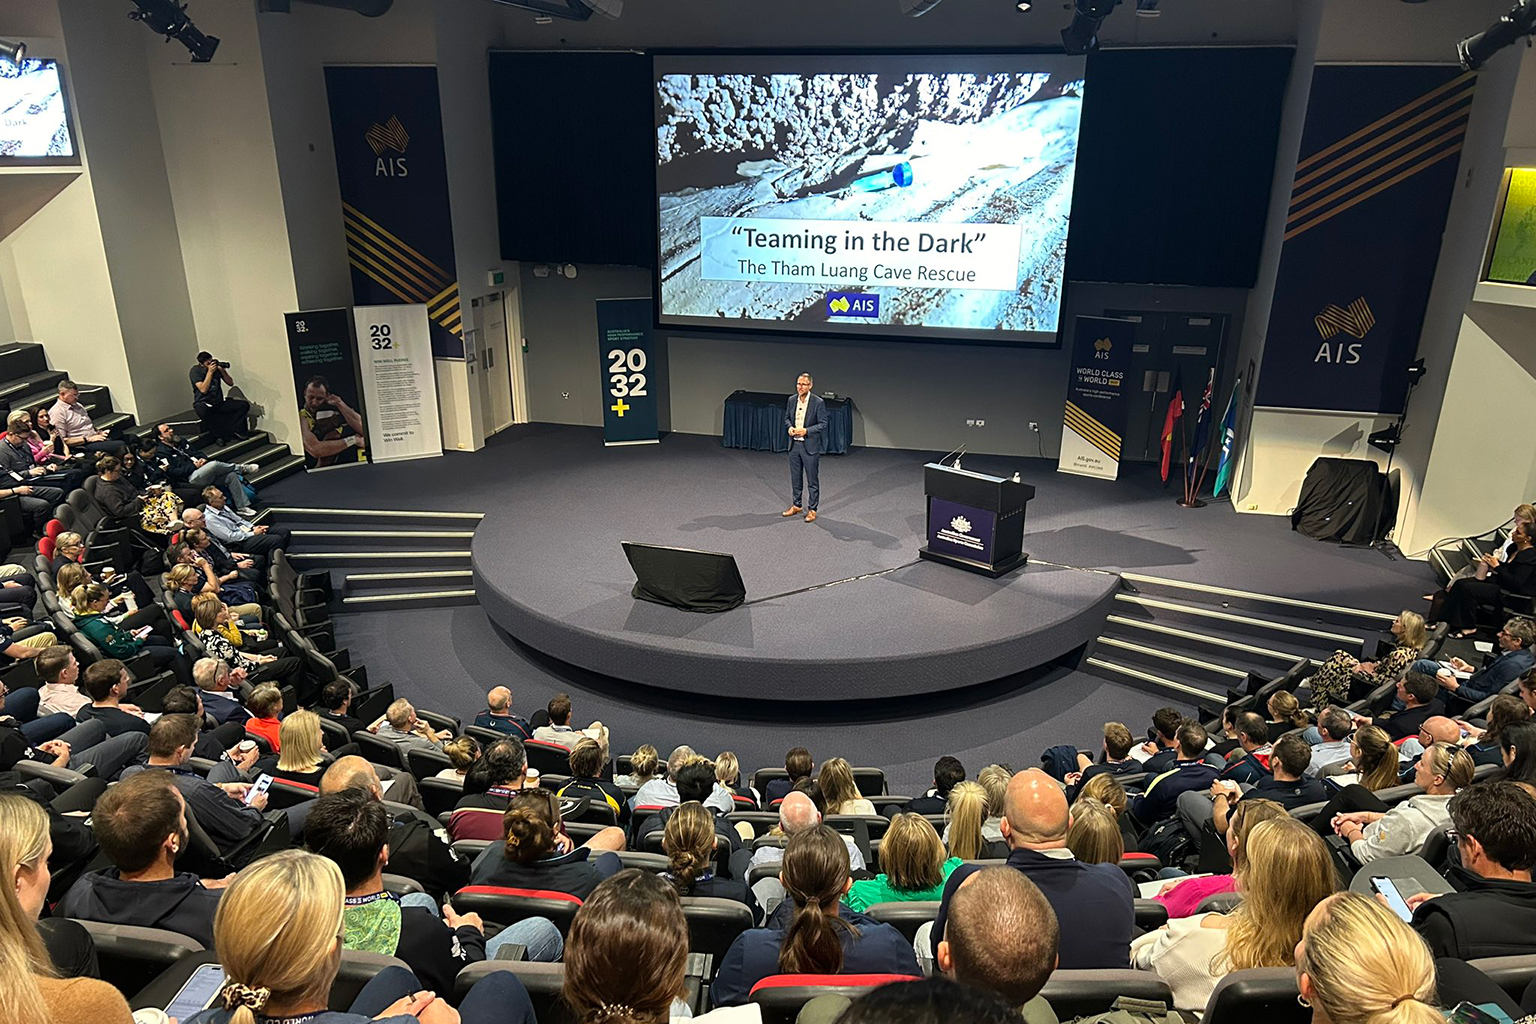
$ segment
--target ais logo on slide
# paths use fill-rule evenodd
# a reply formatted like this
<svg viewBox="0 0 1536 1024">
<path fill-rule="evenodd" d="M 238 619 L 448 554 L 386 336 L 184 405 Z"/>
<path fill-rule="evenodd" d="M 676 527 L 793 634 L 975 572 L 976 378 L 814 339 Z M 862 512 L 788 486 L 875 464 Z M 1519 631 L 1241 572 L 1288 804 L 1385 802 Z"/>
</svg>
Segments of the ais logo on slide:
<svg viewBox="0 0 1536 1024">
<path fill-rule="evenodd" d="M 838 292 L 832 292 L 827 294 L 827 316 L 832 317 L 846 317 L 877 318 L 879 314 L 879 296 L 875 294 Z"/>
</svg>

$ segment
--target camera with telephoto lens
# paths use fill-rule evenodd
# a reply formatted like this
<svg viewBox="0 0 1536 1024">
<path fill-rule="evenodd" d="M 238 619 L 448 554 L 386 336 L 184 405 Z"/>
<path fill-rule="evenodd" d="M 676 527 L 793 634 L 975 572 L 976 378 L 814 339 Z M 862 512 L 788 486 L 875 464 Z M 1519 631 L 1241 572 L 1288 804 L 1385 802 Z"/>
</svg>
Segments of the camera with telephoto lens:
<svg viewBox="0 0 1536 1024">
<path fill-rule="evenodd" d="M 231 366 L 230 362 L 213 359 L 210 360 L 211 364 L 217 367 L 225 369 L 229 369 Z"/>
</svg>

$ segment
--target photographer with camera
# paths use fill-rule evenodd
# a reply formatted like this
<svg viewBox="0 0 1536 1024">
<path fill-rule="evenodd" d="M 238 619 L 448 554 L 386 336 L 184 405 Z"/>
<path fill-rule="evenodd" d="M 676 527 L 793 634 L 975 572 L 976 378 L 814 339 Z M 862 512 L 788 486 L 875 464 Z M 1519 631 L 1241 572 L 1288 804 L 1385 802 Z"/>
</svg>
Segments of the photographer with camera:
<svg viewBox="0 0 1536 1024">
<path fill-rule="evenodd" d="M 193 389 L 193 408 L 201 421 L 204 431 L 212 437 L 214 443 L 238 440 L 245 437 L 250 406 L 244 399 L 225 397 L 224 386 L 235 386 L 229 371 L 230 363 L 215 359 L 207 350 L 197 354 L 197 363 L 188 373 Z"/>
</svg>

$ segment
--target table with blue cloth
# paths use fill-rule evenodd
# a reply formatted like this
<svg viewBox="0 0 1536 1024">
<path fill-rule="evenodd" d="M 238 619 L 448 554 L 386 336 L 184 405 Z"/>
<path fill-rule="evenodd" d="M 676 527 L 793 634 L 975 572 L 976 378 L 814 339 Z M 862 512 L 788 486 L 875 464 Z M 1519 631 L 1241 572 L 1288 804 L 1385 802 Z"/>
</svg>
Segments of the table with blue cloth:
<svg viewBox="0 0 1536 1024">
<path fill-rule="evenodd" d="M 791 443 L 784 425 L 785 411 L 791 395 L 738 390 L 725 399 L 722 445 L 726 447 L 788 453 Z M 853 411 L 851 399 L 824 399 L 828 423 L 823 434 L 824 454 L 845 454 L 850 450 L 853 436 Z"/>
</svg>

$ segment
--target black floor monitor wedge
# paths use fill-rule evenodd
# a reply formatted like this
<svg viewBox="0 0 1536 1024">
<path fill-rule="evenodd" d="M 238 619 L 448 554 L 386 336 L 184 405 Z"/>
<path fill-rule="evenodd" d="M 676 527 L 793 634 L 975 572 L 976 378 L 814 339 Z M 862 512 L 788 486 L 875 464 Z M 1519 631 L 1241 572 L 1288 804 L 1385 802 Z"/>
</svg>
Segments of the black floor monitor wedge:
<svg viewBox="0 0 1536 1024">
<path fill-rule="evenodd" d="M 721 612 L 740 606 L 745 599 L 745 588 L 733 555 L 627 541 L 622 545 L 637 578 L 631 594 L 635 598 L 697 612 Z"/>
</svg>

